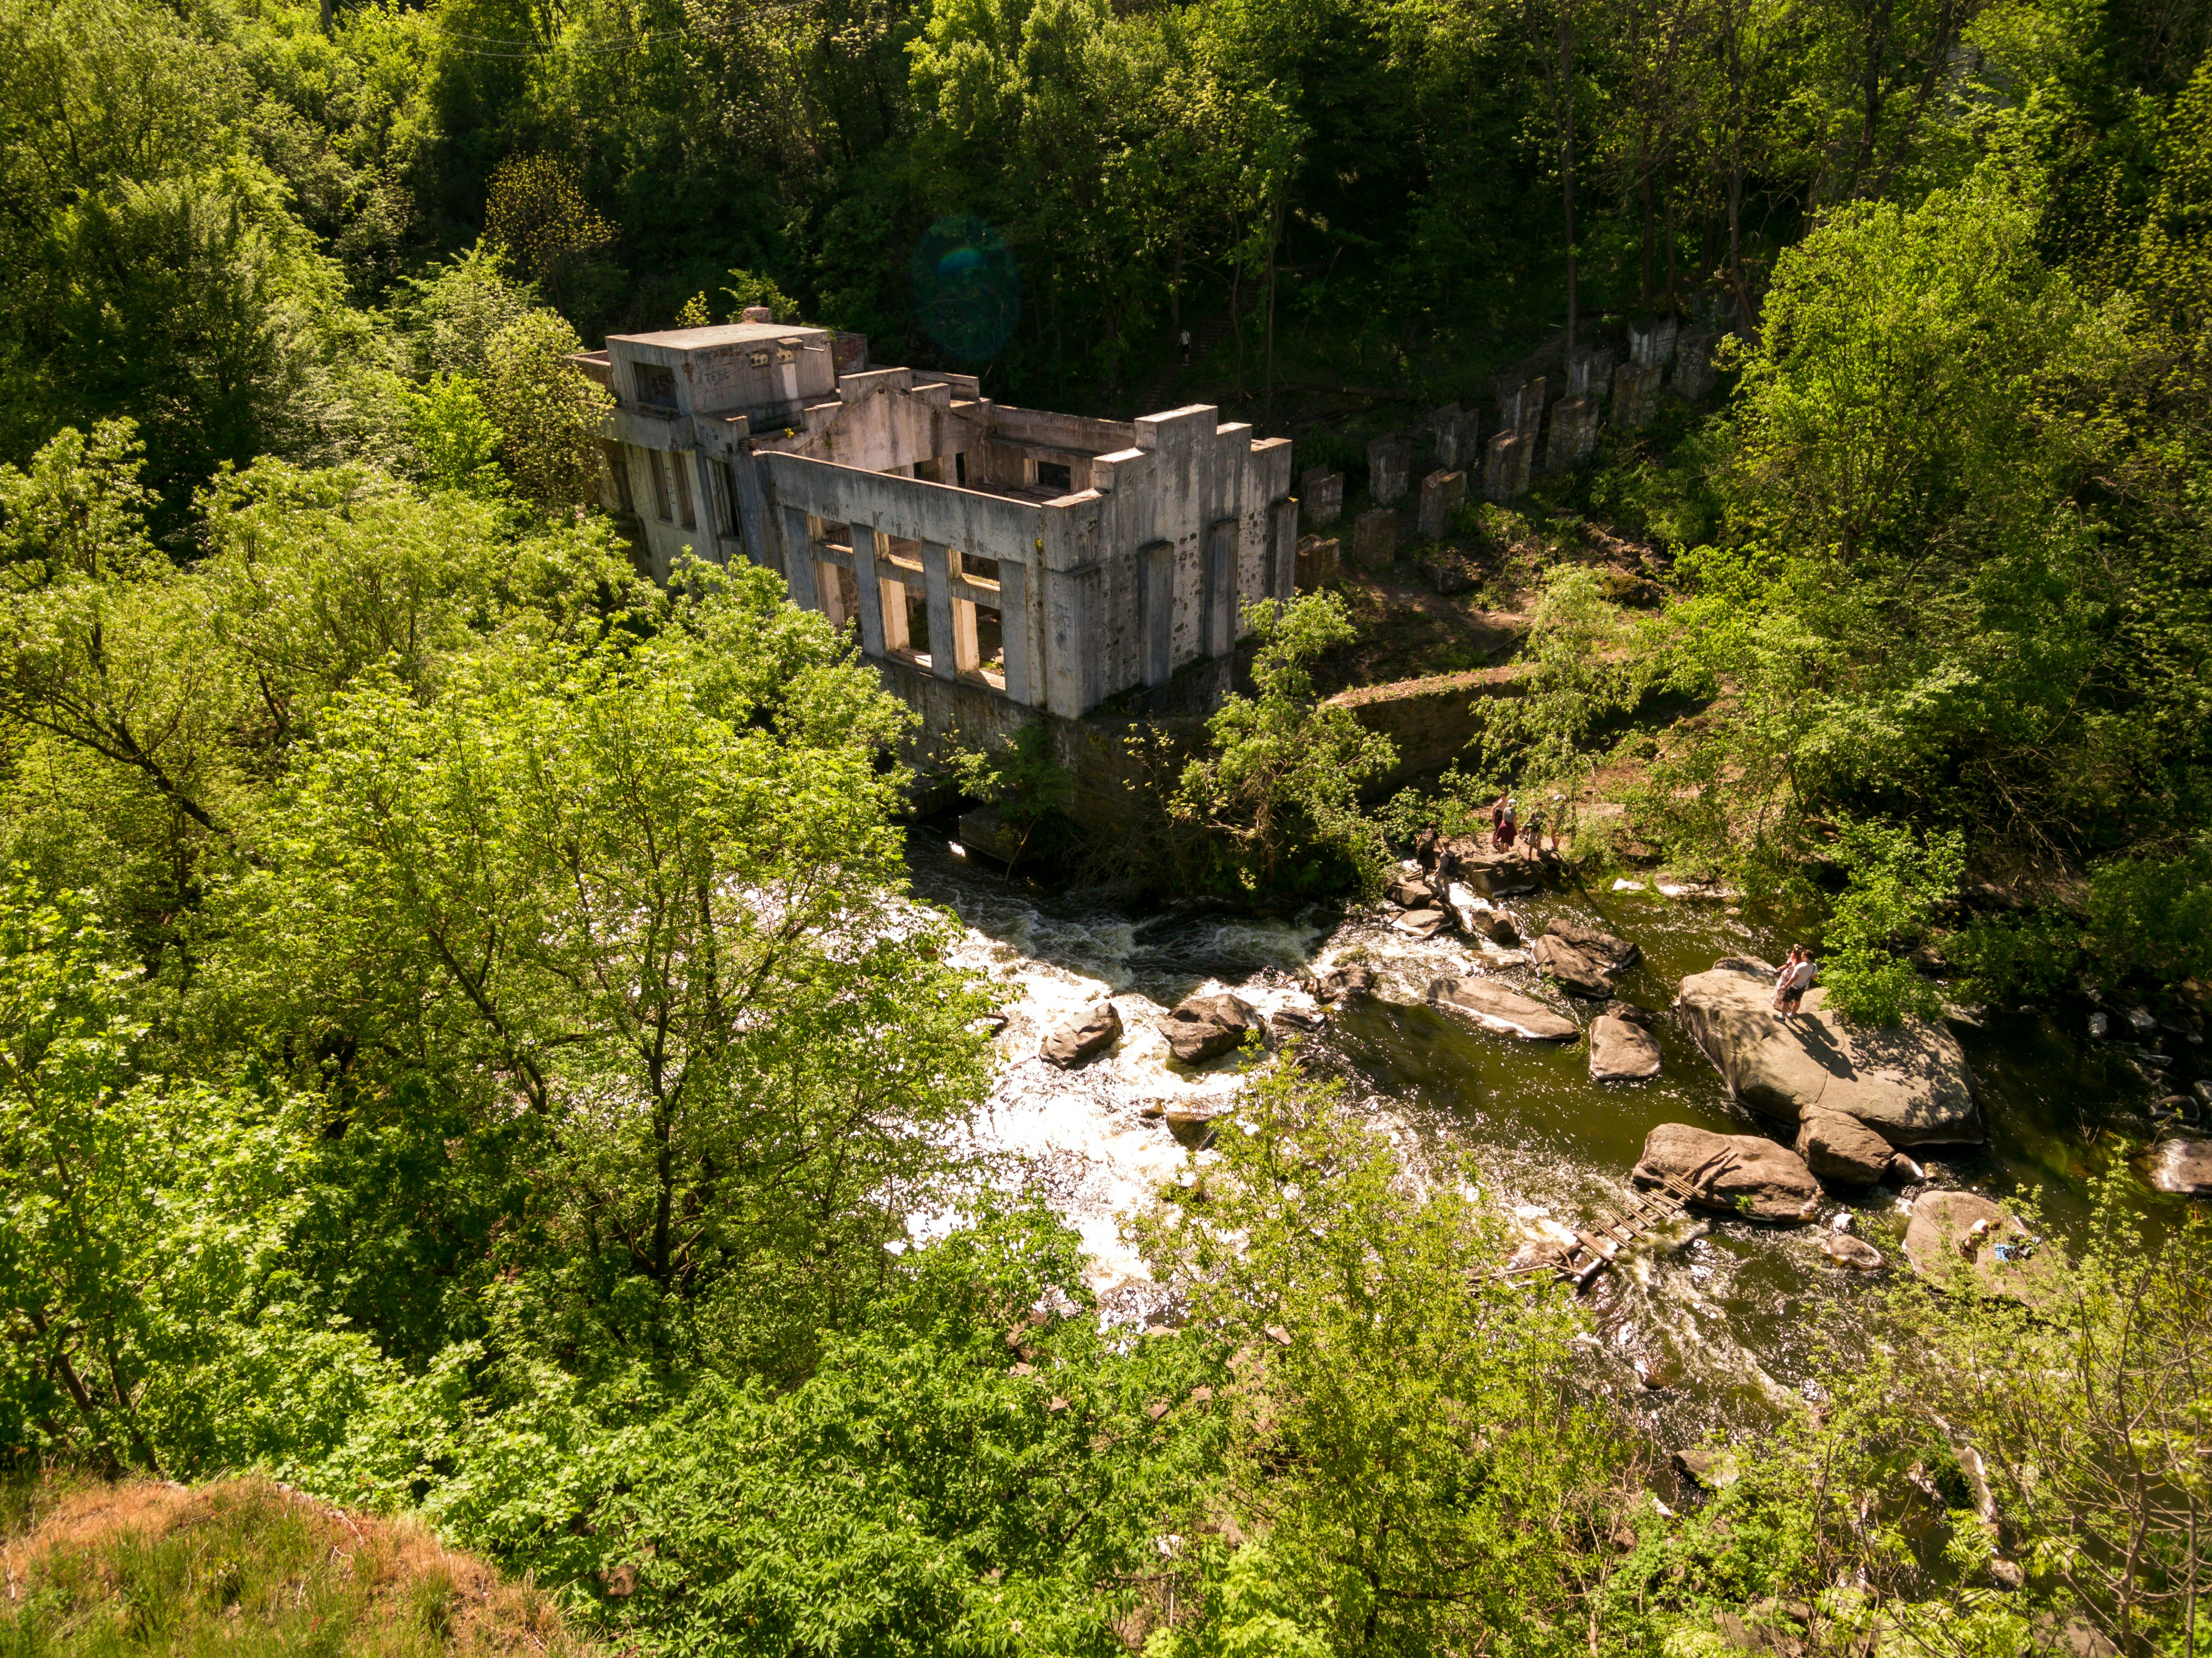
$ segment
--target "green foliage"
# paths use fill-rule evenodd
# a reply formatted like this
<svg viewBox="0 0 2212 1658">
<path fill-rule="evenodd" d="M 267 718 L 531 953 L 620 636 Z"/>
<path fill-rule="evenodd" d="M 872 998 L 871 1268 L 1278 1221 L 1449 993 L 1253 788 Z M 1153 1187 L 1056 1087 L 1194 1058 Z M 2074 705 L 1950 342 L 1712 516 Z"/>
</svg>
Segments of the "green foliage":
<svg viewBox="0 0 2212 1658">
<path fill-rule="evenodd" d="M 2148 855 L 2110 860 L 2092 871 L 2088 898 L 2090 945 L 2102 971 L 2120 977 L 2137 975 L 2163 979 L 2212 975 L 2212 838 L 2200 837 L 2178 856 Z"/>
<path fill-rule="evenodd" d="M 1292 1054 L 1261 1072 L 1223 1133 L 1201 1191 L 1142 1235 L 1157 1271 L 1188 1297 L 1195 1325 L 1220 1333 L 1237 1378 L 1226 1489 L 1249 1532 L 1266 1537 L 1266 1562 L 1232 1559 L 1206 1635 L 1169 1651 L 1244 1651 L 1288 1607 L 1296 1618 L 1289 1650 L 1310 1649 L 1317 1635 L 1334 1650 L 1425 1654 L 1486 1638 L 1540 1652 L 1559 1626 L 1579 1646 L 1593 1625 L 1590 1594 L 1609 1572 L 1613 1517 L 1630 1504 L 1629 1466 L 1597 1415 L 1571 1401 L 1562 1361 L 1578 1320 L 1572 1308 L 1533 1284 L 1469 1268 L 1505 1255 L 1503 1234 L 1448 1156 L 1415 1177 L 1384 1135 L 1346 1112 L 1339 1085 L 1308 1074 Z"/>
<path fill-rule="evenodd" d="M 767 306 L 779 320 L 796 319 L 801 313 L 799 306 L 766 274 L 734 267 L 726 273 L 729 285 L 721 291 L 729 302 L 732 320 L 741 315 L 744 308 Z"/>
<path fill-rule="evenodd" d="M 582 349 L 572 326 L 552 313 L 532 311 L 506 325 L 487 341 L 483 403 L 502 438 L 501 452 L 520 496 L 548 512 L 572 512 L 596 500 L 601 422 L 612 398 L 565 359 Z"/>
<path fill-rule="evenodd" d="M 1378 829 L 1357 807 L 1359 787 L 1395 762 L 1391 744 L 1362 729 L 1349 709 L 1316 697 L 1310 670 L 1317 657 L 1352 636 L 1340 597 L 1322 592 L 1281 604 L 1265 600 L 1247 608 L 1246 623 L 1259 641 L 1252 672 L 1257 695 L 1231 695 L 1207 723 L 1212 752 L 1186 767 L 1170 806 L 1179 818 L 1203 827 L 1218 854 L 1218 870 L 1245 893 L 1323 890 L 1347 883 L 1370 888 L 1379 881 L 1386 856 Z"/>
<path fill-rule="evenodd" d="M 1965 862 L 1964 841 L 1956 832 L 1930 834 L 1923 843 L 1906 828 L 1847 821 L 1838 825 L 1833 853 L 1848 884 L 1831 908 L 1825 931 L 1826 955 L 1822 968 L 1831 1005 L 1850 1018 L 1893 1024 L 1909 1014 L 1932 1018 L 1940 1010 L 1940 996 L 1900 954 L 1923 940 L 1936 910 L 1956 890 Z"/>
<path fill-rule="evenodd" d="M 401 385 L 398 393 L 412 441 L 430 486 L 489 497 L 501 493 L 506 483 L 495 461 L 502 436 L 488 415 L 478 386 L 467 377 L 450 373 L 434 373 L 420 390 Z"/>
</svg>

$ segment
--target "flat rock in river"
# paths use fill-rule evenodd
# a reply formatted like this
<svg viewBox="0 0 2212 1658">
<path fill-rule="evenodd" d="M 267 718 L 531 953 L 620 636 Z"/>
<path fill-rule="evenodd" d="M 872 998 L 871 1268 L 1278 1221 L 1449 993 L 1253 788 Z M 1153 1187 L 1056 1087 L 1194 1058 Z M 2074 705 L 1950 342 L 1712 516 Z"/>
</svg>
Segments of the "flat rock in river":
<svg viewBox="0 0 2212 1658">
<path fill-rule="evenodd" d="M 1611 999 L 1613 985 L 1597 963 L 1559 937 L 1547 933 L 1530 941 L 1530 956 L 1543 973 L 1571 993 L 1595 999 Z"/>
<path fill-rule="evenodd" d="M 1632 969 L 1641 959 L 1640 947 L 1591 926 L 1567 917 L 1556 917 L 1547 922 L 1546 933 L 1560 938 L 1607 972 L 1617 973 Z"/>
<path fill-rule="evenodd" d="M 1805 1163 L 1792 1151 L 1763 1137 L 1722 1135 L 1686 1124 L 1666 1122 L 1650 1130 L 1632 1177 L 1642 1186 L 1663 1186 L 1668 1175 L 1691 1187 L 1697 1206 L 1724 1213 L 1790 1225 L 1809 1220 L 1822 1204 L 1822 1190 Z"/>
<path fill-rule="evenodd" d="M 1483 1028 L 1528 1040 L 1569 1042 L 1581 1035 L 1577 1024 L 1540 1002 L 1509 990 L 1493 981 L 1481 978 L 1438 978 L 1429 987 L 1428 999 L 1431 1005 L 1465 1017 Z"/>
<path fill-rule="evenodd" d="M 2060 1267 L 2055 1256 L 2040 1251 L 2023 1253 L 2030 1241 L 2026 1227 L 1990 1199 L 1968 1191 L 1925 1192 L 1914 1200 L 1903 1248 L 1912 1270 L 1942 1288 L 1960 1289 L 1973 1282 L 1987 1292 L 2009 1297 L 2032 1307 L 2039 1305 L 2055 1292 Z"/>
<path fill-rule="evenodd" d="M 1355 1001 L 1372 994 L 1376 977 L 1373 969 L 1355 963 L 1330 969 L 1314 976 L 1312 993 L 1317 1000 L 1325 1003 Z"/>
<path fill-rule="evenodd" d="M 1984 1138 L 1969 1068 L 1958 1041 L 1939 1024 L 1911 1018 L 1893 1028 L 1847 1023 L 1826 1009 L 1824 988 L 1808 991 L 1798 1016 L 1786 1020 L 1771 1011 L 1774 969 L 1753 959 L 1730 957 L 1681 981 L 1674 1011 L 1740 1101 L 1760 1114 L 1795 1125 L 1816 1108 L 1855 1117 L 1893 1146 L 1933 1142 L 1972 1142 Z"/>
<path fill-rule="evenodd" d="M 1881 1136 L 1856 1118 L 1823 1109 L 1808 1110 L 1799 1127 L 1795 1148 L 1817 1176 L 1840 1185 L 1866 1187 L 1881 1181 L 1896 1153 Z"/>
<path fill-rule="evenodd" d="M 2142 1163 L 2148 1181 L 2156 1189 L 2187 1197 L 2200 1198 L 2212 1197 L 2212 1141 L 2202 1139 L 2171 1139 L 2155 1145 Z"/>
<path fill-rule="evenodd" d="M 1595 1081 L 1644 1079 L 1659 1074 L 1662 1055 L 1656 1037 L 1638 1026 L 1609 1014 L 1595 1018 L 1589 1029 L 1589 1074 Z"/>
<path fill-rule="evenodd" d="M 1847 1234 L 1831 1232 L 1822 1237 L 1818 1247 L 1826 1258 L 1836 1264 L 1854 1272 L 1873 1272 L 1881 1270 L 1887 1263 L 1880 1251 L 1864 1241 Z"/>
<path fill-rule="evenodd" d="M 1480 896 L 1492 896 L 1534 890 L 1543 884 L 1555 860 L 1546 857 L 1525 842 L 1500 850 L 1471 835 L 1437 839 L 1425 834 L 1416 846 L 1421 861 L 1442 882 L 1460 881 Z"/>
<path fill-rule="evenodd" d="M 1100 1003 L 1085 1012 L 1054 1028 L 1044 1037 L 1040 1050 L 1041 1057 L 1061 1069 L 1072 1069 L 1112 1045 L 1122 1034 L 1122 1020 L 1111 1001 Z"/>
<path fill-rule="evenodd" d="M 1160 1018 L 1159 1028 L 1169 1041 L 1175 1057 L 1186 1064 L 1200 1064 L 1240 1047 L 1247 1033 L 1259 1023 L 1258 1011 L 1237 996 L 1224 993 L 1189 997 Z"/>
</svg>

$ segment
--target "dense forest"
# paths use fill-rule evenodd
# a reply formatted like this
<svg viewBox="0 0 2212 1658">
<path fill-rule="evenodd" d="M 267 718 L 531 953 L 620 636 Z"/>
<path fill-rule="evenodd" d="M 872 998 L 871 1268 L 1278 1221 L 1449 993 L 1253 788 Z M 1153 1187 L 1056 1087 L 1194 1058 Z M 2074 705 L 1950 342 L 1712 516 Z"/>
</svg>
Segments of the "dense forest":
<svg viewBox="0 0 2212 1658">
<path fill-rule="evenodd" d="M 410 1514 L 559 1598 L 592 1637 L 637 1653 L 1255 1655 L 2203 1652 L 2212 1257 L 2201 1214 L 2150 1209 L 2118 1174 L 2072 1235 L 2067 1294 L 2038 1307 L 1893 1282 L 1848 1303 L 1816 1385 L 1694 1505 L 1661 1500 L 1662 1450 L 1580 1361 L 1585 1316 L 1571 1295 L 1478 1269 L 1512 1247 L 1479 1173 L 1438 1147 L 1417 1169 L 1320 1066 L 1255 1050 L 1237 1127 L 1130 1228 L 1177 1317 L 1136 1327 L 1099 1315 L 1075 1234 L 1014 1163 L 960 1132 L 990 1090 L 1002 986 L 956 965 L 957 922 L 912 895 L 899 705 L 840 633 L 750 568 L 647 581 L 595 496 L 601 395 L 563 359 L 611 332 L 725 319 L 751 303 L 869 335 L 874 358 L 978 372 L 994 396 L 1121 415 L 1181 383 L 1359 476 L 1361 422 L 1489 394 L 1493 369 L 1639 318 L 1724 321 L 1721 388 L 1465 526 L 1523 569 L 1516 698 L 1455 770 L 1383 804 L 1362 796 L 1388 757 L 1316 686 L 1360 623 L 1329 593 L 1261 616 L 1249 677 L 1116 875 L 1245 905 L 1370 897 L 1423 829 L 1464 829 L 1501 786 L 1552 799 L 1565 864 L 1592 880 L 1631 851 L 1718 879 L 1822 944 L 1840 1007 L 1871 1024 L 1936 1011 L 1916 948 L 1941 948 L 1951 999 L 2079 1008 L 2121 993 L 2200 1026 L 2212 989 L 2212 9 L 2185 0 L 782 0 L 775 3 L 0 0 L 0 1442 L 11 1515 L 45 1478 L 263 1473 L 357 1509 Z M 1627 607 L 1571 549 L 1590 525 L 1652 550 L 1660 587 Z M 1022 752 L 969 757 L 975 787 L 1048 811 L 1051 766 Z M 26 1655 L 73 1648 L 11 1576 L 0 1641 Z M 1626 829 L 1575 819 L 1603 772 Z"/>
</svg>

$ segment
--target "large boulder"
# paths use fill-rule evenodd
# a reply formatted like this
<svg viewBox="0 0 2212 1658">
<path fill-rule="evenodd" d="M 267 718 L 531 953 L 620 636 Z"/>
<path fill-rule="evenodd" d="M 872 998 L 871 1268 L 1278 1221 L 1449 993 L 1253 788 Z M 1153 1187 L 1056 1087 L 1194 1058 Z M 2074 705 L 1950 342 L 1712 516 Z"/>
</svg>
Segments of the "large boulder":
<svg viewBox="0 0 2212 1658">
<path fill-rule="evenodd" d="M 1831 1231 L 1822 1237 L 1818 1247 L 1829 1260 L 1850 1271 L 1864 1272 L 1880 1271 L 1887 1264 L 1881 1252 L 1871 1244 L 1848 1234 Z"/>
<path fill-rule="evenodd" d="M 2144 1173 L 2150 1185 L 2160 1190 L 2191 1198 L 2212 1198 L 2212 1140 L 2170 1138 L 2154 1146 L 2144 1161 Z"/>
<path fill-rule="evenodd" d="M 1639 946 L 1571 918 L 1556 917 L 1547 922 L 1546 933 L 1561 939 L 1609 973 L 1621 973 L 1633 968 L 1642 958 Z"/>
<path fill-rule="evenodd" d="M 1595 1020 L 1589 1029 L 1589 1074 L 1594 1080 L 1641 1080 L 1657 1075 L 1661 1068 L 1661 1054 L 1656 1037 L 1639 1026 L 1607 1013 Z"/>
<path fill-rule="evenodd" d="M 1316 999 L 1325 1004 L 1355 1001 L 1371 994 L 1377 977 L 1371 968 L 1357 963 L 1329 969 L 1314 976 L 1312 992 Z"/>
<path fill-rule="evenodd" d="M 1120 1013 L 1112 1002 L 1103 1002 L 1054 1028 L 1044 1036 L 1040 1050 L 1041 1058 L 1062 1069 L 1073 1069 L 1110 1046 L 1121 1036 L 1123 1027 Z"/>
<path fill-rule="evenodd" d="M 1632 1176 L 1640 1185 L 1664 1187 L 1669 1175 L 1690 1188 L 1689 1201 L 1714 1212 L 1785 1224 L 1797 1224 L 1812 1218 L 1822 1202 L 1821 1188 L 1808 1166 L 1793 1151 L 1760 1136 L 1723 1135 L 1682 1123 L 1666 1123 L 1651 1129 Z"/>
<path fill-rule="evenodd" d="M 1392 902 L 1407 909 L 1432 908 L 1437 896 L 1428 882 L 1418 877 L 1401 876 L 1392 880 L 1386 889 L 1386 896 Z"/>
<path fill-rule="evenodd" d="M 1486 840 L 1470 836 L 1443 838 L 1425 834 L 1417 841 L 1416 851 L 1421 863 L 1441 882 L 1460 881 L 1480 896 L 1495 896 L 1532 891 L 1542 885 L 1555 861 L 1523 841 L 1503 849 L 1492 847 Z"/>
<path fill-rule="evenodd" d="M 1397 930 L 1424 938 L 1434 936 L 1448 925 L 1448 918 L 1442 911 L 1431 908 L 1423 908 L 1407 912 L 1395 918 L 1394 925 Z"/>
<path fill-rule="evenodd" d="M 2026 1227 L 1987 1198 L 1969 1192 L 1945 1191 L 1923 1193 L 1915 1199 L 1902 1248 L 1914 1272 L 1944 1288 L 1964 1288 L 1973 1283 L 1987 1292 L 2006 1296 L 2032 1306 L 2040 1305 L 2056 1291 L 2057 1257 L 2040 1251 L 2024 1253 L 2031 1241 Z"/>
<path fill-rule="evenodd" d="M 1599 999 L 1608 999 L 1613 996 L 1613 984 L 1596 963 L 1571 945 L 1548 932 L 1534 939 L 1529 945 L 1530 955 L 1540 971 L 1572 993 Z"/>
<path fill-rule="evenodd" d="M 1798 1016 L 1787 1021 L 1771 1011 L 1774 969 L 1756 960 L 1732 957 L 1682 981 L 1674 1007 L 1684 1027 L 1719 1071 L 1733 1095 L 1752 1110 L 1786 1123 L 1797 1124 L 1812 1110 L 1822 1109 L 1856 1118 L 1893 1145 L 1981 1140 L 1983 1133 L 1969 1068 L 1958 1041 L 1939 1024 L 1912 1018 L 1894 1028 L 1849 1023 L 1827 1009 L 1823 988 L 1808 992 Z"/>
<path fill-rule="evenodd" d="M 1239 1048 L 1249 1032 L 1257 1026 L 1261 1017 L 1252 1006 L 1231 993 L 1188 997 L 1160 1018 L 1159 1028 L 1167 1037 L 1176 1059 L 1186 1064 L 1200 1064 Z"/>
<path fill-rule="evenodd" d="M 1488 979 L 1470 977 L 1438 979 L 1431 983 L 1427 998 L 1431 1005 L 1466 1017 L 1481 1028 L 1531 1041 L 1571 1042 L 1581 1035 L 1577 1024 L 1541 1003 L 1513 992 Z"/>
<path fill-rule="evenodd" d="M 1841 1185 L 1868 1187 L 1882 1179 L 1896 1153 L 1881 1136 L 1856 1118 L 1825 1109 L 1808 1111 L 1799 1126 L 1795 1148 L 1817 1177 Z"/>
</svg>

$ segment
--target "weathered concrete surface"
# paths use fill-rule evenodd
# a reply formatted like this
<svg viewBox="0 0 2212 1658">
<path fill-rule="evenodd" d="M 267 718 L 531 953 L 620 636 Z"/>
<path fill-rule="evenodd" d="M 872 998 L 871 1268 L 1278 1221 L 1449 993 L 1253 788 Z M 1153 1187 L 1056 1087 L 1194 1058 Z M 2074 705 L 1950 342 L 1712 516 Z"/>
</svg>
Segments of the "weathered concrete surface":
<svg viewBox="0 0 2212 1658">
<path fill-rule="evenodd" d="M 1499 433 L 1490 440 L 1485 451 L 1484 495 L 1490 501 L 1504 503 L 1526 494 L 1528 490 L 1535 445 L 1534 439 L 1510 429 Z"/>
<path fill-rule="evenodd" d="M 1411 455 L 1410 446 L 1402 437 L 1387 436 L 1370 440 L 1365 451 L 1369 466 L 1370 497 L 1380 505 L 1389 505 L 1401 499 L 1406 493 Z"/>
<path fill-rule="evenodd" d="M 1449 531 L 1453 516 L 1464 503 L 1467 491 L 1467 481 L 1465 473 L 1455 470 L 1432 473 L 1420 481 L 1416 525 L 1419 536 L 1431 540 L 1440 539 Z"/>
<path fill-rule="evenodd" d="M 1301 512 L 1305 522 L 1317 529 L 1334 524 L 1341 515 L 1344 480 L 1343 474 L 1324 468 L 1314 468 L 1301 475 L 1299 489 Z"/>
<path fill-rule="evenodd" d="M 1662 1059 L 1656 1039 L 1639 1026 L 1610 1015 L 1601 1015 L 1589 1027 L 1589 1074 L 1594 1080 L 1640 1080 L 1658 1075 Z"/>
<path fill-rule="evenodd" d="M 1734 1096 L 1762 1115 L 1794 1125 L 1816 1108 L 1857 1118 L 1893 1146 L 1979 1140 L 1984 1137 L 1969 1068 L 1959 1042 L 1942 1027 L 1914 1019 L 1893 1029 L 1848 1023 L 1826 1010 L 1824 989 L 1808 991 L 1799 1016 L 1786 1021 L 1771 1011 L 1775 969 L 1756 960 L 1730 958 L 1682 981 L 1674 1007 L 1686 1030 L 1719 1071 Z"/>
<path fill-rule="evenodd" d="M 1495 981 L 1480 978 L 1437 979 L 1430 987 L 1427 999 L 1432 1005 L 1467 1018 L 1483 1029 L 1529 1041 L 1571 1042 L 1582 1034 L 1575 1023 L 1540 1002 L 1510 991 Z"/>
<path fill-rule="evenodd" d="M 1383 800 L 1414 780 L 1443 769 L 1462 754 L 1480 726 L 1473 705 L 1486 698 L 1515 694 L 1513 670 L 1502 666 L 1346 690 L 1330 701 L 1350 710 L 1364 728 L 1391 741 L 1398 756 L 1392 768 L 1363 790 L 1364 799 Z M 1498 634 L 1498 649 L 1510 649 L 1516 636 L 1502 628 Z"/>
<path fill-rule="evenodd" d="M 1395 509 L 1385 507 L 1363 513 L 1354 520 L 1352 557 L 1355 565 L 1370 570 L 1383 568 L 1395 558 L 1399 519 Z"/>
<path fill-rule="evenodd" d="M 1814 1216 L 1823 1199 L 1819 1183 L 1796 1153 L 1762 1137 L 1720 1135 L 1687 1124 L 1667 1123 L 1651 1129 L 1632 1176 L 1642 1186 L 1663 1186 L 1662 1175 L 1672 1175 L 1691 1187 L 1696 1205 L 1716 1212 L 1785 1224 L 1799 1224 Z"/>
<path fill-rule="evenodd" d="M 1296 586 L 1302 594 L 1336 585 L 1340 580 L 1340 550 L 1338 538 L 1308 536 L 1300 541 L 1296 550 Z"/>
</svg>

